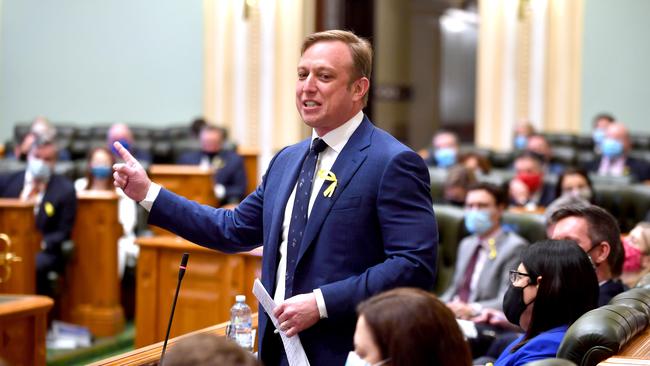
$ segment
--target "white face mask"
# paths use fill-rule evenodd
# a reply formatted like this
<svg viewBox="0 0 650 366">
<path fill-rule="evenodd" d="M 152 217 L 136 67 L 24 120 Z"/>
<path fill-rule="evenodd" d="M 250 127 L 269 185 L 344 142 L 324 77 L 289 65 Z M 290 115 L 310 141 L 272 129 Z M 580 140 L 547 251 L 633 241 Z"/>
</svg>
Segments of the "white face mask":
<svg viewBox="0 0 650 366">
<path fill-rule="evenodd" d="M 384 365 L 389 362 L 390 359 L 386 359 L 374 364 L 371 364 L 363 360 L 356 352 L 352 351 L 348 353 L 348 356 L 345 365 L 346 366 L 379 366 Z"/>
</svg>

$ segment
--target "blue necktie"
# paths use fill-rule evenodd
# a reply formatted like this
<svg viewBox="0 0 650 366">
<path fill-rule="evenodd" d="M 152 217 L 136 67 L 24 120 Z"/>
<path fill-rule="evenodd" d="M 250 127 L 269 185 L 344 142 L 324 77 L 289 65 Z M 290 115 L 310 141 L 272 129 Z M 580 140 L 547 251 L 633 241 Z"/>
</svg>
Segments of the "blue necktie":
<svg viewBox="0 0 650 366">
<path fill-rule="evenodd" d="M 297 259 L 301 243 L 308 217 L 308 211 L 314 175 L 319 153 L 323 151 L 327 146 L 326 142 L 319 138 L 313 140 L 310 151 L 304 160 L 301 169 L 297 182 L 293 207 L 288 236 L 287 247 L 287 270 L 285 280 L 285 299 L 291 297 L 293 292 L 293 282 Z"/>
</svg>

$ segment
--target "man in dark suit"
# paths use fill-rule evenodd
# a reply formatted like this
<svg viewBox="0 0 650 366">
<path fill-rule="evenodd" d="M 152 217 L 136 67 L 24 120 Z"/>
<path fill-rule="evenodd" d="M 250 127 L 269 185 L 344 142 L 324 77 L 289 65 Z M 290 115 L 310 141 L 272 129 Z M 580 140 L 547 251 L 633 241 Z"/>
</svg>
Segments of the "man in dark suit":
<svg viewBox="0 0 650 366">
<path fill-rule="evenodd" d="M 36 227 L 42 235 L 42 251 L 37 254 L 36 262 L 37 270 L 37 291 L 41 294 L 51 295 L 48 283 L 48 273 L 52 271 L 61 272 L 65 263 L 62 252 L 62 243 L 70 238 L 75 219 L 76 209 L 76 195 L 72 183 L 64 177 L 53 173 L 54 165 L 56 161 L 57 151 L 56 145 L 50 141 L 37 138 L 33 144 L 27 158 L 28 162 L 26 170 L 8 174 L 0 175 L 0 197 L 7 198 L 18 198 L 35 202 Z"/>
<path fill-rule="evenodd" d="M 519 154 L 514 163 L 515 177 L 509 182 L 509 195 L 513 204 L 529 208 L 546 207 L 556 198 L 555 193 L 555 186 L 544 181 L 544 162 L 543 157 L 536 153 L 528 150 L 525 150 Z"/>
<path fill-rule="evenodd" d="M 279 330 L 290 337 L 299 336 L 311 365 L 342 365 L 353 344 L 357 304 L 372 295 L 399 286 L 431 288 L 434 280 L 437 249 L 437 228 L 431 204 L 428 171 L 422 159 L 387 133 L 373 126 L 362 111 L 366 103 L 372 60 L 371 44 L 351 33 L 343 31 L 328 31 L 310 35 L 304 41 L 297 74 L 296 106 L 304 122 L 313 129 L 311 138 L 283 149 L 273 158 L 259 187 L 234 210 L 211 209 L 181 198 L 151 182 L 137 161 L 117 145 L 127 164 L 115 166 L 115 185 L 123 188 L 126 194 L 150 209 L 149 223 L 164 227 L 196 243 L 228 252 L 245 251 L 263 245 L 262 283 L 279 305 L 272 311 L 279 321 Z M 287 360 L 278 337 L 274 334 L 267 314 L 259 313 L 260 355 L 265 365 L 287 365 Z"/>
<path fill-rule="evenodd" d="M 646 161 L 629 156 L 631 145 L 628 129 L 620 122 L 616 122 L 611 124 L 607 127 L 605 137 L 600 145 L 599 144 L 602 155 L 585 166 L 586 171 L 597 173 L 598 175 L 618 177 L 630 177 L 632 181 L 641 181 L 650 180 L 650 165 Z"/>
<path fill-rule="evenodd" d="M 147 150 L 139 148 L 136 144 L 136 142 L 132 132 L 128 125 L 124 123 L 116 123 L 111 126 L 107 132 L 107 148 L 112 151 L 116 159 L 119 159 L 120 157 L 113 145 L 115 142 L 119 142 L 123 146 L 141 162 L 147 165 L 151 164 L 153 160 L 151 153 Z"/>
<path fill-rule="evenodd" d="M 244 198 L 247 184 L 246 175 L 243 163 L 243 159 L 236 152 L 222 149 L 225 132 L 223 129 L 213 126 L 208 125 L 202 128 L 199 137 L 201 147 L 201 151 L 193 151 L 182 154 L 177 161 L 178 164 L 200 165 L 206 167 L 216 169 L 213 178 L 215 184 L 214 189 L 215 195 L 221 204 L 235 204 L 240 202 Z"/>
<path fill-rule="evenodd" d="M 557 210 L 551 217 L 547 224 L 547 232 L 551 233 L 551 239 L 560 240 L 574 240 L 589 256 L 594 266 L 599 283 L 599 306 L 605 305 L 616 295 L 626 289 L 619 278 L 622 272 L 625 253 L 621 241 L 619 228 L 615 218 L 605 210 L 595 205 L 585 206 L 578 206 L 566 206 Z"/>
</svg>

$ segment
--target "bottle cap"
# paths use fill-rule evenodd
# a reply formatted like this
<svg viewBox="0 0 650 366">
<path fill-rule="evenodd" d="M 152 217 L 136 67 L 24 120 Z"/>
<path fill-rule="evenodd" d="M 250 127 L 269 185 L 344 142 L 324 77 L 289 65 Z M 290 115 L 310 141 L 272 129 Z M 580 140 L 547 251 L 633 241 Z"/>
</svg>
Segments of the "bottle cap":
<svg viewBox="0 0 650 366">
<path fill-rule="evenodd" d="M 246 296 L 244 295 L 236 295 L 236 302 L 245 302 L 246 298 Z"/>
</svg>

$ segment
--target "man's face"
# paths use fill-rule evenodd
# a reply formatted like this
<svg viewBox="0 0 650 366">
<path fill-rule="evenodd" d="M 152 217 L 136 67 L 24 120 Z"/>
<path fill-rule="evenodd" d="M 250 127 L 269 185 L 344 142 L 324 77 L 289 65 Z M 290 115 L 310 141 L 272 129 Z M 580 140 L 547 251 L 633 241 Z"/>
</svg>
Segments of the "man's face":
<svg viewBox="0 0 650 366">
<path fill-rule="evenodd" d="M 516 174 L 541 174 L 542 170 L 541 166 L 538 161 L 532 158 L 528 157 L 523 157 L 516 160 L 514 166 Z"/>
<path fill-rule="evenodd" d="M 32 155 L 34 157 L 43 160 L 45 164 L 49 166 L 50 168 L 54 168 L 56 161 L 57 156 L 57 152 L 56 148 L 54 144 L 49 144 L 43 146 L 37 147 L 33 150 Z"/>
<path fill-rule="evenodd" d="M 468 192 L 465 201 L 465 210 L 485 210 L 490 212 L 490 218 L 493 224 L 497 224 L 500 220 L 502 211 L 497 205 L 495 197 L 486 190 L 484 189 L 476 189 Z"/>
<path fill-rule="evenodd" d="M 434 149 L 438 150 L 439 149 L 447 148 L 456 150 L 458 149 L 457 142 L 455 138 L 452 134 L 446 133 L 442 133 L 435 136 L 433 141 Z"/>
<path fill-rule="evenodd" d="M 630 148 L 629 136 L 627 130 L 621 123 L 615 123 L 608 126 L 606 130 L 606 137 L 611 139 L 616 140 L 622 143 L 626 151 Z"/>
<path fill-rule="evenodd" d="M 556 240 L 571 240 L 576 241 L 581 248 L 586 252 L 592 248 L 592 244 L 588 234 L 589 230 L 587 221 L 581 217 L 566 217 L 556 223 L 551 234 L 551 239 Z"/>
<path fill-rule="evenodd" d="M 298 79 L 296 83 L 296 106 L 304 122 L 311 127 L 321 136 L 343 124 L 357 113 L 365 92 L 360 84 L 368 81 L 364 77 L 350 84 L 353 61 L 348 47 L 345 43 L 338 41 L 326 41 L 316 43 L 307 49 L 302 56 L 298 65 Z"/>
<path fill-rule="evenodd" d="M 543 156 L 550 161 L 551 155 L 551 149 L 548 143 L 543 137 L 539 136 L 534 136 L 529 138 L 527 145 L 527 149 Z"/>
<path fill-rule="evenodd" d="M 222 146 L 222 136 L 220 132 L 216 131 L 206 130 L 201 133 L 200 138 L 201 147 L 202 151 L 210 153 L 217 153 L 221 150 Z"/>
</svg>

